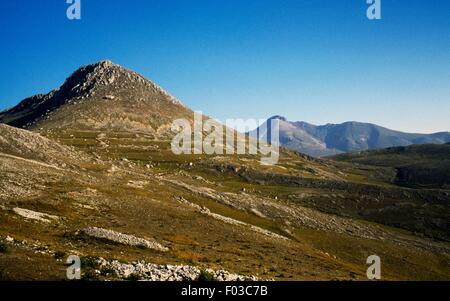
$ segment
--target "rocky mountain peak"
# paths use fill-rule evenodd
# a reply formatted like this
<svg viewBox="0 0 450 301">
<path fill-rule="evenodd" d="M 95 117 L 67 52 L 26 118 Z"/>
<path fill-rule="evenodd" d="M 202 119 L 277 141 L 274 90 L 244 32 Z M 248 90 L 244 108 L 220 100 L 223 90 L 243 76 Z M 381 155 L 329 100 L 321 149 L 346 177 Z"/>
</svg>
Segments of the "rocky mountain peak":
<svg viewBox="0 0 450 301">
<path fill-rule="evenodd" d="M 57 94 L 62 94 L 62 98 L 67 99 L 91 97 L 97 90 L 107 90 L 112 91 L 127 88 L 134 89 L 140 87 L 146 89 L 162 94 L 171 102 L 182 105 L 180 101 L 156 84 L 137 73 L 124 67 L 114 63 L 109 60 L 103 60 L 96 63 L 81 67 L 69 76 L 61 87 L 53 92 Z"/>
<path fill-rule="evenodd" d="M 93 64 L 84 66 L 78 69 L 70 76 L 66 80 L 59 90 L 70 92 L 75 92 L 77 96 L 83 93 L 88 93 L 92 90 L 100 86 L 107 86 L 112 85 L 120 78 L 130 81 L 137 81 L 151 83 L 138 74 L 123 67 L 115 64 L 108 60 L 104 60 Z"/>
<path fill-rule="evenodd" d="M 23 100 L 16 106 L 0 113 L 0 123 L 4 123 L 19 127 L 32 128 L 51 122 L 54 126 L 60 127 L 63 123 L 67 126 L 71 126 L 82 121 L 84 125 L 91 124 L 95 126 L 108 127 L 113 123 L 128 123 L 127 127 L 148 127 L 140 125 L 147 120 L 152 120 L 153 126 L 161 126 L 162 121 L 167 122 L 174 117 L 185 116 L 189 110 L 181 102 L 159 86 L 135 72 L 107 60 L 103 60 L 96 63 L 80 67 L 68 77 L 60 87 L 44 95 L 36 95 Z"/>
</svg>

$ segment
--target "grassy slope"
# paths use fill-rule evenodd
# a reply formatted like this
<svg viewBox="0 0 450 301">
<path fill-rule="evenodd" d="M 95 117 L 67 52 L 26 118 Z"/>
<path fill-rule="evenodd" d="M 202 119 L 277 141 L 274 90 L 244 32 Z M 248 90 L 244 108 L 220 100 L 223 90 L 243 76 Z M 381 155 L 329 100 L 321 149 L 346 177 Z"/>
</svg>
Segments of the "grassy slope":
<svg viewBox="0 0 450 301">
<path fill-rule="evenodd" d="M 332 157 L 334 160 L 395 169 L 396 171 L 396 177 L 394 181 L 399 184 L 412 187 L 427 187 L 434 188 L 449 187 L 450 183 L 450 144 L 439 145 L 429 144 L 427 145 L 416 145 L 405 147 L 397 147 L 380 150 L 352 153 L 339 155 Z"/>
<path fill-rule="evenodd" d="M 244 187 L 249 194 L 294 206 L 299 204 L 297 196 L 304 194 L 309 196 L 299 203 L 328 213 L 338 213 L 334 187 L 302 187 L 276 183 L 254 184 L 239 173 L 220 170 L 221 164 L 230 167 L 241 166 L 267 173 L 318 180 L 328 179 L 333 181 L 346 180 L 357 184 L 368 180 L 390 186 L 383 180 L 372 176 L 373 172 L 355 169 L 350 165 L 341 164 L 342 175 L 336 172 L 336 163 L 304 160 L 288 153 L 277 167 L 262 167 L 254 160 L 231 157 L 209 161 L 199 156 L 174 156 L 167 149 L 167 142 L 154 142 L 125 133 L 108 134 L 105 140 L 109 147 L 102 148 L 95 132 L 53 133 L 52 138 L 90 154 L 98 156 L 101 160 L 83 164 L 84 177 L 56 174 L 49 179 L 38 179 L 46 188 L 36 195 L 25 198 L 3 199 L 1 203 L 64 216 L 64 220 L 55 224 L 43 224 L 22 219 L 5 211 L 0 211 L 0 236 L 12 235 L 17 239 L 42 241 L 52 249 L 69 254 L 74 251 L 86 256 L 99 256 L 127 261 L 142 259 L 156 263 L 181 263 L 227 269 L 235 272 L 279 279 L 365 279 L 365 258 L 374 253 L 383 257 L 383 279 L 450 279 L 448 268 L 450 261 L 448 253 L 438 251 L 440 245 L 448 249 L 448 243 L 430 243 L 437 248 L 413 247 L 422 240 L 402 230 L 360 220 L 360 216 L 346 213 L 362 225 L 366 224 L 389 232 L 403 241 L 367 239 L 304 227 L 290 227 L 291 241 L 274 240 L 238 226 L 228 225 L 204 215 L 177 201 L 180 197 L 209 208 L 213 212 L 284 235 L 286 226 L 282 219 L 271 219 L 260 217 L 246 210 L 240 210 L 186 190 L 157 180 L 155 176 L 164 176 L 213 188 L 218 192 L 237 193 Z M 63 278 L 62 270 L 63 263 L 22 250 L 13 249 L 0 256 L 0 275 L 7 279 L 46 279 Z M 74 232 L 86 226 L 97 226 L 155 239 L 169 246 L 172 251 L 164 253 L 123 246 L 77 237 Z M 27 274 L 23 272 L 28 266 L 27 257 L 32 257 L 36 268 Z M 113 164 L 120 170 L 111 175 L 106 172 Z M 142 186 L 137 188 L 127 185 L 131 181 L 141 181 Z M 199 176 L 207 182 L 193 180 Z M 145 164 L 151 164 L 153 168 L 147 169 Z M 189 168 L 189 162 L 194 162 L 193 168 Z M 404 240 L 411 241 L 411 245 L 405 244 Z M 340 213 L 346 215 L 342 207 Z"/>
</svg>

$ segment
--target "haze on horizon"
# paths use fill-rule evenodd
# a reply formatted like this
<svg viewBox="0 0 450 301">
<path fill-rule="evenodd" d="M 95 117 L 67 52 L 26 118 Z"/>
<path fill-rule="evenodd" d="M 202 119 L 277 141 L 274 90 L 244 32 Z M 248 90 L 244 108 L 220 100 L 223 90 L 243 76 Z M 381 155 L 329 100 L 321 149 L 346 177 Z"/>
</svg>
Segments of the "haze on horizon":
<svg viewBox="0 0 450 301">
<path fill-rule="evenodd" d="M 124 6 L 122 1 L 82 1 L 82 20 L 72 22 L 66 18 L 66 1 L 37 2 L 3 1 L 0 5 L 0 32 L 2 39 L 0 53 L 0 110 L 13 106 L 26 97 L 39 93 L 46 93 L 60 86 L 66 77 L 80 66 L 106 59 L 136 71 L 160 85 L 194 110 L 199 110 L 222 121 L 228 118 L 267 118 L 274 115 L 281 115 L 292 121 L 304 121 L 318 125 L 351 121 L 366 122 L 405 132 L 426 133 L 450 131 L 450 19 L 448 15 L 450 3 L 438 0 L 423 1 L 417 0 L 382 1 L 382 21 L 369 21 L 366 17 L 366 0 L 345 1 L 299 1 L 293 0 L 231 1 L 183 0 L 152 1 L 136 0 Z"/>
</svg>

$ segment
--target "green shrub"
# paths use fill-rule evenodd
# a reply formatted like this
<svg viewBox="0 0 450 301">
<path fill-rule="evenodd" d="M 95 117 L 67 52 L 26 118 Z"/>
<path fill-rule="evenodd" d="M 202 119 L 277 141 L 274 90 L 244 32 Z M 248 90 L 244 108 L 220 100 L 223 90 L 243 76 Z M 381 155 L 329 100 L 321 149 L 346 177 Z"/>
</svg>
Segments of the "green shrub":
<svg viewBox="0 0 450 301">
<path fill-rule="evenodd" d="M 91 269 L 86 269 L 82 275 L 81 280 L 84 281 L 98 281 L 100 280 L 99 275 L 94 271 L 96 270 Z"/>
<path fill-rule="evenodd" d="M 213 274 L 210 273 L 205 270 L 201 270 L 199 277 L 198 275 L 197 281 L 216 281 L 216 280 Z"/>
<path fill-rule="evenodd" d="M 134 273 L 130 275 L 126 278 L 126 280 L 131 281 L 137 281 L 141 280 L 141 276 L 139 275 L 140 274 Z"/>
<path fill-rule="evenodd" d="M 66 252 L 60 251 L 56 251 L 54 255 L 55 258 L 58 259 L 64 259 L 66 254 L 64 253 Z"/>
<path fill-rule="evenodd" d="M 101 271 L 100 269 L 100 274 L 103 276 L 110 276 L 115 275 L 115 270 L 113 268 L 107 267 L 102 267 Z"/>
<path fill-rule="evenodd" d="M 81 267 L 85 269 L 86 268 L 90 268 L 95 269 L 99 267 L 99 263 L 97 258 L 88 256 L 86 256 L 81 258 Z"/>
<path fill-rule="evenodd" d="M 6 253 L 8 251 L 8 247 L 7 246 L 4 242 L 0 242 L 0 253 Z"/>
</svg>

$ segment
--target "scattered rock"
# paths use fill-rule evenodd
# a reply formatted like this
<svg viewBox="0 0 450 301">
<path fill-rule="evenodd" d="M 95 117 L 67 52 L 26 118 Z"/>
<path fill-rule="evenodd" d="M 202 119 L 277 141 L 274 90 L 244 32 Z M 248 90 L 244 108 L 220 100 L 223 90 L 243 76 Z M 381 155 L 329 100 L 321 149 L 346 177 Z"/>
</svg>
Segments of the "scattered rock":
<svg viewBox="0 0 450 301">
<path fill-rule="evenodd" d="M 52 215 L 44 213 L 42 213 L 26 209 L 24 209 L 16 207 L 12 211 L 19 215 L 26 218 L 48 223 L 52 222 L 52 220 L 56 220 L 60 218 L 57 216 Z"/>
<path fill-rule="evenodd" d="M 207 274 L 213 279 L 217 281 L 254 281 L 261 280 L 254 276 L 247 276 L 236 274 L 223 270 L 217 270 L 210 269 L 202 270 L 198 267 L 186 265 L 157 265 L 140 261 L 128 263 L 120 263 L 118 260 L 110 261 L 100 258 L 98 261 L 100 270 L 114 271 L 117 277 L 124 279 L 129 279 L 131 278 L 139 280 L 156 281 L 195 281 L 199 279 L 202 274 Z"/>
<path fill-rule="evenodd" d="M 151 241 L 141 238 L 106 229 L 94 227 L 90 227 L 82 230 L 81 232 L 89 236 L 97 238 L 104 239 L 114 242 L 126 245 L 133 246 L 143 247 L 160 251 L 168 251 L 168 248 L 154 241 Z"/>
</svg>

